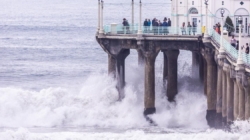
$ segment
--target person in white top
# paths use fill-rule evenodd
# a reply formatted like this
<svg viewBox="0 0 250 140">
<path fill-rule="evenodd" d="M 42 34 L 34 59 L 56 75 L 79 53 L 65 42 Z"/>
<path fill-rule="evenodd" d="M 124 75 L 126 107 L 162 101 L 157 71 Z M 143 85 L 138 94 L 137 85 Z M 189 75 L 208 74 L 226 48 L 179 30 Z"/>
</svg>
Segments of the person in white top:
<svg viewBox="0 0 250 140">
<path fill-rule="evenodd" d="M 232 38 L 230 42 L 233 47 L 236 47 L 236 40 L 233 35 Z"/>
</svg>

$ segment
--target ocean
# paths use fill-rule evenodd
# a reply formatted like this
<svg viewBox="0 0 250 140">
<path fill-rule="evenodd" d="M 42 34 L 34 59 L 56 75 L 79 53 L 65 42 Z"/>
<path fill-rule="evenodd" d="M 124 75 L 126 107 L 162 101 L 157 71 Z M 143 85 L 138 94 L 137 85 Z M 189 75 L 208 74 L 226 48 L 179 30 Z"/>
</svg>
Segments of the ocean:
<svg viewBox="0 0 250 140">
<path fill-rule="evenodd" d="M 178 60 L 178 80 L 179 92 L 176 98 L 176 103 L 169 103 L 165 96 L 162 77 L 163 69 L 163 54 L 159 53 L 156 62 L 156 114 L 150 116 L 157 125 L 153 126 L 146 121 L 142 113 L 144 108 L 144 68 L 137 65 L 137 50 L 132 50 L 126 61 L 126 77 L 125 98 L 118 102 L 118 93 L 116 89 L 116 81 L 107 75 L 108 63 L 107 65 L 108 56 L 97 43 L 95 37 L 97 26 L 97 0 L 0 0 L 0 117 L 0 140 L 140 140 L 250 140 L 250 125 L 248 121 L 237 121 L 232 127 L 231 132 L 209 128 L 205 119 L 207 106 L 206 97 L 203 91 L 204 87 L 199 81 L 198 77 L 192 75 L 192 53 L 188 51 L 181 51 Z M 104 24 L 121 23 L 124 17 L 131 21 L 131 0 L 105 0 L 104 9 Z M 161 0 L 143 0 L 143 18 L 155 18 L 162 19 L 171 15 L 171 1 Z M 135 0 L 135 22 L 138 23 L 139 9 L 139 0 Z"/>
</svg>

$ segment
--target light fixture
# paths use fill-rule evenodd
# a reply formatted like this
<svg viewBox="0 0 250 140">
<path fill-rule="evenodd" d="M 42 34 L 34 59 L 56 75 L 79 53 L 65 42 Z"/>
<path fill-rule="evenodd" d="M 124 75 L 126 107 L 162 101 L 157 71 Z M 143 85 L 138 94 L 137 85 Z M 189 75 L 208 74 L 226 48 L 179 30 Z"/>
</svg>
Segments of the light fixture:
<svg viewBox="0 0 250 140">
<path fill-rule="evenodd" d="M 224 17 L 225 10 L 222 8 L 221 9 L 221 17 Z"/>
<path fill-rule="evenodd" d="M 208 5 L 208 0 L 205 0 L 205 5 Z"/>
<path fill-rule="evenodd" d="M 242 16 L 239 16 L 238 19 L 238 23 L 241 24 L 242 24 Z"/>
</svg>

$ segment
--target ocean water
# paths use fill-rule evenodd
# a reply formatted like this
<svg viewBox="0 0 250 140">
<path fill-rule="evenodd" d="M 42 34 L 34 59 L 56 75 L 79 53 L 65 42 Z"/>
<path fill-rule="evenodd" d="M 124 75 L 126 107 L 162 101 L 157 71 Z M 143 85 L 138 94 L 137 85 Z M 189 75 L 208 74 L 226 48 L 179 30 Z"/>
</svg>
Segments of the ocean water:
<svg viewBox="0 0 250 140">
<path fill-rule="evenodd" d="M 187 51 L 181 51 L 178 60 L 178 78 L 179 92 L 175 104 L 168 102 L 164 94 L 162 78 L 163 60 L 163 54 L 159 54 L 156 61 L 156 105 L 157 113 L 150 116 L 158 126 L 151 125 L 143 118 L 144 68 L 137 65 L 137 52 L 133 49 L 126 60 L 126 76 L 125 99 L 117 103 L 118 93 L 115 87 L 117 82 L 107 76 L 107 55 L 96 42 L 95 37 L 97 22 L 97 1 L 88 0 L 0 0 L 0 95 L 0 140 L 136 140 L 140 139 L 147 140 L 202 140 L 246 140 L 250 139 L 250 122 L 236 122 L 232 127 L 232 132 L 210 129 L 206 122 L 206 98 L 203 92 L 203 87 L 196 76 L 191 75 L 191 53 Z M 120 23 L 124 17 L 131 21 L 131 7 L 130 0 L 106 0 L 104 8 L 104 24 Z M 170 17 L 170 1 L 160 0 L 147 0 L 143 5 L 143 18 L 159 18 Z M 135 0 L 135 19 L 138 19 L 138 0 Z"/>
</svg>

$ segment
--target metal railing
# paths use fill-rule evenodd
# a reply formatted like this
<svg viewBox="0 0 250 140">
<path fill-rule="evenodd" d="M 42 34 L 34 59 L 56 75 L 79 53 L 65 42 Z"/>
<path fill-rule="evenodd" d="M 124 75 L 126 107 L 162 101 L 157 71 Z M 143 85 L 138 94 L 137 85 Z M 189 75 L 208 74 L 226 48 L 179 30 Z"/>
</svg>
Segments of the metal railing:
<svg viewBox="0 0 250 140">
<path fill-rule="evenodd" d="M 179 27 L 159 26 L 141 26 L 142 34 L 157 35 L 201 35 L 201 28 L 197 27 L 187 27 L 183 28 Z M 107 34 L 113 35 L 118 34 L 137 34 L 139 29 L 139 28 L 138 24 L 127 26 L 123 26 L 122 24 L 118 24 L 114 25 L 110 24 L 112 25 L 105 25 L 104 28 L 104 33 Z"/>
<path fill-rule="evenodd" d="M 234 48 L 229 41 L 224 38 L 223 39 L 223 45 L 226 51 L 226 53 L 228 53 L 233 59 L 237 61 L 239 51 L 238 53 L 238 51 L 235 46 Z M 212 29 L 210 31 L 209 29 L 209 34 L 219 45 L 220 43 L 220 39 L 221 35 L 214 30 Z M 244 50 L 242 50 L 241 53 L 242 53 L 243 61 L 245 64 L 249 65 L 250 63 L 250 55 L 244 52 Z M 238 49 L 240 49 L 242 48 L 238 46 Z"/>
</svg>

